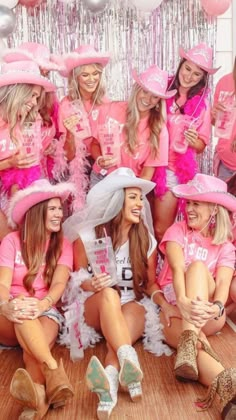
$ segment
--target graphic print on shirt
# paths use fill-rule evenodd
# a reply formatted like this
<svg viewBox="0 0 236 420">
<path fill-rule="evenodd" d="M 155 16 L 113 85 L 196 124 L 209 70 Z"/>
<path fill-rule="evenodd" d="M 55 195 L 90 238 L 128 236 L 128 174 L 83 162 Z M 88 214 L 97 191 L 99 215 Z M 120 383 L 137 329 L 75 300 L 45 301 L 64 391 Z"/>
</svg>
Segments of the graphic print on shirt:
<svg viewBox="0 0 236 420">
<path fill-rule="evenodd" d="M 209 252 L 207 248 L 205 248 L 199 244 L 195 241 L 190 243 L 189 244 L 187 236 L 184 239 L 184 254 L 186 267 L 187 267 L 194 261 L 201 261 L 205 262 L 207 261 L 208 253 Z"/>
</svg>

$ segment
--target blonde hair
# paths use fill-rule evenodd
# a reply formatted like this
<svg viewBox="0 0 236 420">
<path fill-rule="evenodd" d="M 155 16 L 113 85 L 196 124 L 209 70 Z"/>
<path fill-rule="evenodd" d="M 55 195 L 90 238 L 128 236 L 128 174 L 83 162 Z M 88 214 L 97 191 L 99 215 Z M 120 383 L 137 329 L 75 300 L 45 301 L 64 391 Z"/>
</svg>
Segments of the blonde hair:
<svg viewBox="0 0 236 420">
<path fill-rule="evenodd" d="M 211 230 L 213 230 L 213 237 L 212 244 L 214 245 L 218 245 L 222 244 L 228 240 L 232 240 L 233 238 L 232 229 L 232 225 L 230 219 L 229 213 L 227 209 L 220 205 L 217 205 L 218 212 L 215 215 L 215 221 L 216 219 L 215 227 Z"/>
<path fill-rule="evenodd" d="M 137 105 L 137 95 L 142 89 L 136 82 L 133 86 L 128 102 L 127 115 L 127 121 L 124 127 L 124 131 L 126 135 L 126 140 L 128 148 L 132 154 L 135 152 L 135 148 L 138 143 L 137 135 L 138 131 L 138 127 L 140 120 L 140 116 Z M 162 99 L 157 105 L 158 106 L 153 107 L 149 112 L 148 126 L 150 130 L 149 140 L 153 157 L 157 157 L 159 149 L 160 134 L 164 121 L 165 103 Z"/>
<path fill-rule="evenodd" d="M 17 145 L 18 143 L 17 136 L 15 133 L 15 129 L 18 122 L 22 125 L 26 121 L 34 122 L 36 119 L 38 111 L 37 106 L 34 106 L 29 113 L 22 113 L 22 109 L 24 109 L 24 105 L 31 96 L 32 91 L 35 85 L 22 83 L 22 84 L 11 85 L 5 86 L 0 88 L 0 115 L 4 122 L 9 125 L 9 130 L 12 141 Z"/>
<path fill-rule="evenodd" d="M 68 98 L 71 100 L 81 99 L 80 87 L 79 86 L 78 80 L 78 76 L 84 71 L 85 65 L 84 65 L 76 67 L 72 70 L 68 78 Z M 103 72 L 103 67 L 101 64 L 96 63 L 92 64 L 91 64 L 94 68 L 96 70 L 100 73 L 100 80 L 96 89 L 92 94 L 92 101 L 93 99 L 95 105 L 99 105 L 103 103 L 103 98 L 105 94 L 105 87 L 104 87 L 102 78 Z"/>
<path fill-rule="evenodd" d="M 33 284 L 35 279 L 39 273 L 42 266 L 45 263 L 44 269 L 42 273 L 45 285 L 49 288 L 52 281 L 53 275 L 57 265 L 57 262 L 62 252 L 63 236 L 62 228 L 59 232 L 52 232 L 50 238 L 47 250 L 46 251 L 47 235 L 45 226 L 49 199 L 35 205 L 28 210 L 24 218 L 23 224 L 20 227 L 20 236 L 21 254 L 27 269 L 27 273 L 24 277 L 23 282 L 25 289 L 32 295 L 34 295 L 34 291 Z"/>
</svg>

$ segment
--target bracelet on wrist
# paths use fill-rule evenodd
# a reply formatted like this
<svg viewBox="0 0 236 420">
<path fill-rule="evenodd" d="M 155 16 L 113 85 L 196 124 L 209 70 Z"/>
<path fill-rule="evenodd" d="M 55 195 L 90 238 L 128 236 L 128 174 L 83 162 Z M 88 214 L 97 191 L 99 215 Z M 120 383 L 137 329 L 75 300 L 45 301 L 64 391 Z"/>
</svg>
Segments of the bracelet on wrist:
<svg viewBox="0 0 236 420">
<path fill-rule="evenodd" d="M 213 319 L 218 320 L 224 313 L 225 308 L 223 303 L 220 301 L 217 300 L 212 303 L 216 305 L 217 305 L 219 309 L 219 315 Z"/>
<path fill-rule="evenodd" d="M 153 299 L 156 294 L 159 293 L 164 294 L 164 293 L 161 289 L 157 289 L 159 290 L 155 290 L 154 293 L 153 291 L 150 298 L 153 303 L 155 303 Z"/>
<path fill-rule="evenodd" d="M 47 300 L 49 303 L 49 309 L 53 306 L 54 302 L 53 298 L 49 295 L 45 296 L 42 300 Z"/>
</svg>

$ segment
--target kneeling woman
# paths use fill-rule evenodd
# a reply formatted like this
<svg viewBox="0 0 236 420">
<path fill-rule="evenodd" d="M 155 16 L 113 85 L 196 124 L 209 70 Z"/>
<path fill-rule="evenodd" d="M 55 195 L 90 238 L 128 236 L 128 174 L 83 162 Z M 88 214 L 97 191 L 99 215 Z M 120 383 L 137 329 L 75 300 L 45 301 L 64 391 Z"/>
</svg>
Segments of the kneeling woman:
<svg viewBox="0 0 236 420">
<path fill-rule="evenodd" d="M 0 343 L 9 346 L 20 345 L 23 351 L 23 358 L 26 369 L 18 369 L 13 376 L 10 389 L 12 396 L 26 408 L 20 418 L 30 420 L 38 420 L 44 417 L 50 405 L 56 407 L 65 404 L 65 400 L 73 395 L 73 391 L 63 367 L 62 361 L 58 364 L 51 352 L 57 338 L 60 325 L 63 320 L 55 305 L 63 293 L 69 277 L 69 272 L 72 267 L 72 248 L 70 244 L 63 236 L 61 228 L 62 216 L 62 203 L 70 194 L 73 190 L 73 184 L 64 183 L 54 186 L 45 180 L 39 180 L 26 189 L 16 192 L 9 205 L 9 222 L 12 227 L 19 226 L 19 230 L 8 234 L 2 241 L 0 249 Z"/>
<path fill-rule="evenodd" d="M 103 419 L 108 418 L 117 401 L 118 383 L 127 388 L 132 401 L 142 396 L 141 383 L 143 376 L 136 351 L 132 346 L 144 333 L 146 344 L 146 348 L 158 355 L 171 353 L 169 349 L 162 341 L 163 337 L 157 308 L 149 298 L 155 294 L 155 300 L 161 307 L 168 323 L 170 316 L 178 316 L 178 311 L 166 302 L 161 294 L 157 294 L 158 288 L 155 282 L 156 260 L 156 242 L 143 221 L 144 196 L 154 188 L 155 184 L 144 179 L 136 178 L 132 170 L 128 168 L 119 168 L 110 174 L 90 190 L 87 197 L 87 203 L 82 222 L 80 213 L 71 216 L 65 223 L 65 232 L 73 240 L 70 234 L 77 236 L 74 246 L 74 254 L 75 270 L 79 270 L 74 276 L 75 286 L 82 286 L 78 296 L 80 303 L 84 300 L 84 316 L 87 326 L 81 325 L 81 340 L 84 347 L 96 341 L 95 330 L 102 333 L 106 340 L 107 346 L 107 351 L 104 368 L 97 358 L 93 356 L 89 364 L 86 377 L 88 386 L 92 391 L 97 393 L 100 399 L 97 412 L 98 418 Z M 88 240 L 104 237 L 104 230 L 111 238 L 116 257 L 116 270 L 118 281 L 118 290 L 110 287 L 112 279 L 109 273 L 92 274 L 85 251 Z M 75 295 L 74 289 L 71 295 Z"/>
<path fill-rule="evenodd" d="M 235 248 L 231 242 L 232 235 L 229 211 L 236 212 L 236 198 L 227 192 L 227 186 L 224 181 L 208 175 L 196 174 L 192 181 L 173 188 L 173 194 L 186 200 L 186 221 L 177 222 L 167 230 L 160 245 L 160 249 L 165 255 L 164 265 L 159 277 L 159 284 L 167 300 L 174 306 L 179 308 L 182 318 L 173 320 L 169 328 L 162 314 L 161 316 L 164 326 L 164 332 L 167 343 L 173 347 L 177 348 L 177 354 L 174 371 L 177 378 L 188 380 L 197 380 L 210 388 L 207 398 L 198 405 L 203 408 L 210 406 L 217 391 L 220 397 L 223 418 L 231 418 L 236 409 L 236 368 L 224 369 L 218 358 L 209 345 L 206 336 L 214 334 L 222 329 L 225 323 L 224 306 L 227 300 L 234 269 L 235 259 Z"/>
</svg>

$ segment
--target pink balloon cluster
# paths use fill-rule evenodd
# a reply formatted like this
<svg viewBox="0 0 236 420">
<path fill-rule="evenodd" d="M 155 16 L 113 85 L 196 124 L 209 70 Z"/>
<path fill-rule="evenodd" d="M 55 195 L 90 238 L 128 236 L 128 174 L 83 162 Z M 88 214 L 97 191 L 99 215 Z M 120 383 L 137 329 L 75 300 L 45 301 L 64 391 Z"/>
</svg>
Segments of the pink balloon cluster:
<svg viewBox="0 0 236 420">
<path fill-rule="evenodd" d="M 213 16 L 215 17 L 220 15 L 226 12 L 227 11 L 231 4 L 232 0 L 201 0 L 201 3 L 202 7 L 209 16 Z"/>
</svg>

